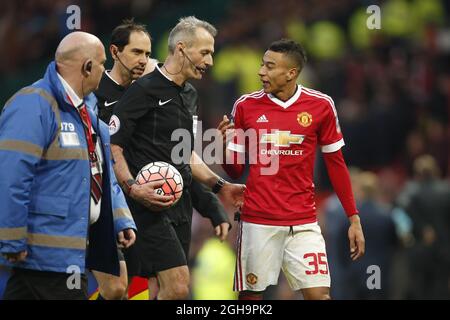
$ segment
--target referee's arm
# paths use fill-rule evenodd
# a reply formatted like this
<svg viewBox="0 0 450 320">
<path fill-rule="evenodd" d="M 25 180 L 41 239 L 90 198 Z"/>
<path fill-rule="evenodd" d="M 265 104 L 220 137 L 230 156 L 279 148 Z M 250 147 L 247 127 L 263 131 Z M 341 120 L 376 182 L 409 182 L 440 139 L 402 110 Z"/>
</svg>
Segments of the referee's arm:
<svg viewBox="0 0 450 320">
<path fill-rule="evenodd" d="M 211 188 L 213 192 L 218 193 L 224 205 L 227 210 L 234 210 L 238 209 L 242 206 L 245 188 L 245 185 L 241 184 L 232 184 L 226 181 L 211 170 L 193 150 L 190 165 L 191 167 L 193 178 L 197 181 Z"/>
</svg>

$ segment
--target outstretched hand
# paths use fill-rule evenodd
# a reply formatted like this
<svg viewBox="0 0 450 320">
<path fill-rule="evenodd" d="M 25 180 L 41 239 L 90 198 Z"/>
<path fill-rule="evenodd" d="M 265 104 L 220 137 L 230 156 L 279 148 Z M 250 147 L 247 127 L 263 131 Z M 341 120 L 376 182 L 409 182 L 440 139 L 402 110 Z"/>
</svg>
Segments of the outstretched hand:
<svg viewBox="0 0 450 320">
<path fill-rule="evenodd" d="M 218 194 L 218 195 L 222 202 L 227 212 L 234 212 L 241 209 L 244 202 L 244 194 L 246 186 L 242 184 L 234 184 L 226 182 L 221 189 Z"/>
</svg>

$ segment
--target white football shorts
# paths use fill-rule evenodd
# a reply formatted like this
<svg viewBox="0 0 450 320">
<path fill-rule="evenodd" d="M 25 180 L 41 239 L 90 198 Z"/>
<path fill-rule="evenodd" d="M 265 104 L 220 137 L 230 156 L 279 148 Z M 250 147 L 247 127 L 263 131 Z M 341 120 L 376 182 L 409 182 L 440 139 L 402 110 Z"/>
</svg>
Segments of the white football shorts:
<svg viewBox="0 0 450 320">
<path fill-rule="evenodd" d="M 270 285 L 276 285 L 278 281 L 280 270 L 284 273 L 292 290 L 296 291 L 304 288 L 323 287 L 330 287 L 330 275 L 327 260 L 325 242 L 321 232 L 320 226 L 316 223 L 292 226 L 274 226 L 257 224 L 241 221 L 239 225 L 239 233 L 237 243 L 237 260 L 235 273 L 234 286 L 234 291 L 263 291 Z"/>
</svg>

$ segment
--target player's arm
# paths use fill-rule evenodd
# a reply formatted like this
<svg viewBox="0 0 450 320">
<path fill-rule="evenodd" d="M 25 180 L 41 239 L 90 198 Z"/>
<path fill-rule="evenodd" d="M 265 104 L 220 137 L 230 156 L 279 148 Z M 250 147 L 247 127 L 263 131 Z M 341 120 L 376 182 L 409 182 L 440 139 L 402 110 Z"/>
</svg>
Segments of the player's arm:
<svg viewBox="0 0 450 320">
<path fill-rule="evenodd" d="M 193 178 L 197 181 L 211 188 L 213 191 L 219 195 L 226 208 L 231 209 L 232 207 L 236 209 L 242 206 L 243 202 L 243 196 L 245 189 L 245 185 L 239 184 L 232 184 L 226 181 L 211 170 L 193 150 L 191 157 L 191 161 L 190 164 L 192 172 Z"/>
<path fill-rule="evenodd" d="M 348 235 L 350 244 L 350 253 L 352 260 L 356 260 L 364 254 L 365 248 L 365 241 L 353 194 L 349 172 L 344 160 L 341 149 L 344 145 L 343 137 L 340 128 L 334 103 L 330 98 L 325 109 L 325 114 L 324 119 L 320 126 L 318 141 L 321 146 L 322 153 L 329 177 L 335 192 L 339 199 L 350 222 L 350 226 L 348 231 Z"/>
<path fill-rule="evenodd" d="M 127 195 L 154 211 L 161 210 L 170 207 L 173 202 L 173 197 L 160 195 L 156 194 L 155 190 L 163 185 L 163 181 L 150 182 L 142 185 L 137 185 L 134 181 L 123 153 L 123 146 L 129 145 L 131 140 L 138 120 L 148 112 L 147 100 L 144 90 L 137 84 L 133 84 L 126 92 L 116 105 L 110 121 L 111 145 L 111 150 L 114 161 L 114 171 L 119 184 Z"/>
<path fill-rule="evenodd" d="M 350 176 L 341 150 L 323 154 L 324 159 L 329 177 L 333 187 L 349 219 L 350 223 L 348 234 L 350 245 L 351 256 L 352 260 L 356 260 L 364 254 L 365 250 L 365 241 L 361 224 L 352 190 Z"/>
<path fill-rule="evenodd" d="M 51 120 L 53 116 L 49 101 L 37 94 L 19 94 L 5 105 L 0 117 L 0 201 L 1 205 L 0 216 L 0 254 L 11 263 L 23 261 L 27 255 L 27 224 L 30 201 L 30 192 L 36 169 L 44 154 L 44 150 L 50 145 L 52 139 L 57 131 L 57 124 Z"/>
</svg>

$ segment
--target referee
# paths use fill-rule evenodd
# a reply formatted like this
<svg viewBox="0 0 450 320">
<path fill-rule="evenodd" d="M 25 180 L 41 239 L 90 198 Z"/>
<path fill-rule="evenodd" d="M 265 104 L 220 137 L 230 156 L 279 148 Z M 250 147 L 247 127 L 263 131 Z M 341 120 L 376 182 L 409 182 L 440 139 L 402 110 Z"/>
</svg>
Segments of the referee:
<svg viewBox="0 0 450 320">
<path fill-rule="evenodd" d="M 136 248 L 142 268 L 145 272 L 156 273 L 160 284 L 158 299 L 186 299 L 189 292 L 189 273 L 186 254 L 182 244 L 178 238 L 175 227 L 187 222 L 189 226 L 186 236 L 190 236 L 190 225 L 192 214 L 192 206 L 190 192 L 191 181 L 193 177 L 221 194 L 226 203 L 237 205 L 242 204 L 244 186 L 227 183 L 211 171 L 193 152 L 194 117 L 197 113 L 197 93 L 194 87 L 185 80 L 192 79 L 201 79 L 203 74 L 212 63 L 216 30 L 213 26 L 194 17 L 182 18 L 169 35 L 169 55 L 164 64 L 158 65 L 155 71 L 139 79 L 131 85 L 122 98 L 116 105 L 110 124 L 112 142 L 111 146 L 115 161 L 115 172 L 123 188 L 130 198 L 129 204 L 139 231 L 136 243 Z M 174 206 L 167 209 L 173 202 L 172 198 L 166 200 L 149 193 L 153 190 L 144 190 L 147 184 L 137 185 L 132 179 L 143 166 L 154 161 L 165 161 L 175 166 L 183 177 L 185 189 L 181 198 Z M 190 141 L 183 146 L 182 157 L 188 160 L 176 165 L 171 158 L 172 149 L 186 141 L 171 141 L 172 132 L 180 128 L 185 129 L 190 135 Z M 174 221 L 171 217 L 179 218 Z"/>
<path fill-rule="evenodd" d="M 115 28 L 111 37 L 110 51 L 115 63 L 111 71 L 105 71 L 96 94 L 98 101 L 98 111 L 102 120 L 108 123 L 112 115 L 112 110 L 114 106 L 120 99 L 133 81 L 141 77 L 147 64 L 151 49 L 151 39 L 144 25 L 138 24 L 131 20 L 125 20 L 122 24 Z M 221 240 L 225 239 L 231 226 L 226 213 L 217 197 L 200 183 L 194 181 L 190 188 L 193 205 L 203 216 L 210 219 L 217 235 Z M 100 298 L 111 299 L 121 299 L 121 293 L 127 284 L 127 265 L 129 277 L 137 275 L 149 277 L 155 273 L 141 269 L 135 248 L 131 248 L 125 251 L 126 265 L 125 261 L 121 261 L 121 274 L 120 278 L 102 274 L 97 277 L 98 273 L 94 272 L 100 287 Z M 170 221 L 183 248 L 184 254 L 188 257 L 191 234 L 191 216 L 185 214 L 180 210 L 170 210 L 169 215 Z M 155 65 L 152 60 L 147 67 L 146 72 L 152 71 Z M 150 295 L 154 294 L 155 290 L 150 289 Z"/>
</svg>

